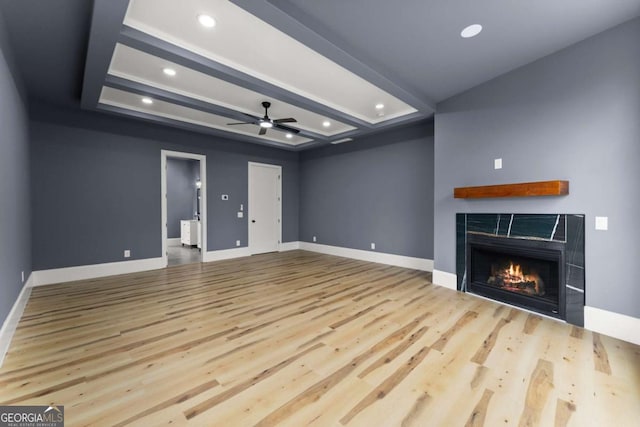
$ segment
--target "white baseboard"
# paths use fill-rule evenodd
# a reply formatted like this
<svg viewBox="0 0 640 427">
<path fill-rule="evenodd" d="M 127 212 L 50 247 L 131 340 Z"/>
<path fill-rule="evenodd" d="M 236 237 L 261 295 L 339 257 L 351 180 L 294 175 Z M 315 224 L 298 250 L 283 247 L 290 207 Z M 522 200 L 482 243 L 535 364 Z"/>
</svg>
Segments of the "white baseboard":
<svg viewBox="0 0 640 427">
<path fill-rule="evenodd" d="M 326 254 L 366 261 L 426 271 L 433 271 L 433 260 L 413 257 L 355 249 L 305 242 L 299 242 L 299 249 Z"/>
<path fill-rule="evenodd" d="M 210 262 L 230 259 L 242 257 L 250 256 L 251 254 L 248 247 L 241 247 L 237 248 L 227 249 L 223 250 L 209 251 L 203 254 L 203 262 Z"/>
<path fill-rule="evenodd" d="M 447 272 L 435 269 L 433 271 L 433 276 L 432 280 L 433 284 L 448 288 L 453 290 L 457 290 L 457 275 L 452 273 Z"/>
<path fill-rule="evenodd" d="M 29 298 L 33 284 L 34 276 L 32 272 L 24 285 L 8 316 L 3 323 L 2 327 L 0 330 L 0 367 L 2 366 L 3 362 L 18 324 L 21 318 Z"/>
<path fill-rule="evenodd" d="M 181 243 L 181 238 L 177 237 L 179 238 L 168 238 L 166 239 L 167 243 L 167 245 L 176 245 Z"/>
<path fill-rule="evenodd" d="M 300 243 L 302 242 L 296 241 L 292 242 L 284 242 L 280 244 L 280 252 L 295 250 L 299 250 L 300 248 Z"/>
<path fill-rule="evenodd" d="M 600 333 L 629 342 L 640 345 L 640 319 L 633 317 L 588 306 L 584 306 L 584 313 L 585 329 Z"/>
<path fill-rule="evenodd" d="M 34 286 L 46 285 L 64 282 L 90 279 L 114 275 L 133 273 L 164 268 L 163 258 L 155 258 L 98 264 L 36 271 L 31 274 L 34 276 Z"/>
</svg>

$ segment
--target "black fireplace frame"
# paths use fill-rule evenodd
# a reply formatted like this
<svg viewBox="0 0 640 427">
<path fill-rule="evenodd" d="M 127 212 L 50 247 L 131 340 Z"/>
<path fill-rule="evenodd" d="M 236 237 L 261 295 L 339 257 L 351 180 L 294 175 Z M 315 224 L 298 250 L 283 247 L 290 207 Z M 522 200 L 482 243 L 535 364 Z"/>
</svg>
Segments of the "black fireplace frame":
<svg viewBox="0 0 640 427">
<path fill-rule="evenodd" d="M 481 233 L 468 232 L 467 236 L 466 249 L 467 282 L 466 291 L 549 316 L 566 320 L 565 270 L 565 243 L 551 240 L 517 238 L 492 235 Z M 550 261 L 557 263 L 558 273 L 557 281 L 558 291 L 558 301 L 557 305 L 549 301 L 519 293 L 505 290 L 489 285 L 478 282 L 472 282 L 470 277 L 474 264 L 472 247 L 477 247 L 505 255 L 527 257 Z"/>
</svg>

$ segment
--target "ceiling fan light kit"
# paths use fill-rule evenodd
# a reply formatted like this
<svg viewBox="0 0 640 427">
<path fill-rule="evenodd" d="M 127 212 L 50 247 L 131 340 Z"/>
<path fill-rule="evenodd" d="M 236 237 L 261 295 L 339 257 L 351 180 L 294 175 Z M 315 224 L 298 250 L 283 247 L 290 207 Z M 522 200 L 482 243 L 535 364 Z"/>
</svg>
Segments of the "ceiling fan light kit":
<svg viewBox="0 0 640 427">
<path fill-rule="evenodd" d="M 273 128 L 287 133 L 287 135 L 292 134 L 298 134 L 300 130 L 282 125 L 282 123 L 294 123 L 298 121 L 294 118 L 271 119 L 268 114 L 268 110 L 271 106 L 271 102 L 265 101 L 261 104 L 265 111 L 264 116 L 261 118 L 246 114 L 249 117 L 254 120 L 243 122 L 226 123 L 228 125 L 244 125 L 248 124 L 253 125 L 258 125 L 260 128 L 258 135 L 265 135 L 267 130 Z"/>
</svg>

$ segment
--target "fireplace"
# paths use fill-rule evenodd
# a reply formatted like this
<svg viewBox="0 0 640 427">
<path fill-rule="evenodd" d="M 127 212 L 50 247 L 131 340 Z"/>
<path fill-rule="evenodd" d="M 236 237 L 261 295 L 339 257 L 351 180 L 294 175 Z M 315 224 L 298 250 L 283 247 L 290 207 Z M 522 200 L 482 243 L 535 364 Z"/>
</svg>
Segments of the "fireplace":
<svg viewBox="0 0 640 427">
<path fill-rule="evenodd" d="M 458 213 L 456 217 L 456 261 L 457 289 L 554 317 L 579 326 L 584 326 L 585 275 L 584 228 L 584 214 L 562 214 Z"/>
<path fill-rule="evenodd" d="M 538 240 L 517 239 L 473 233 L 469 233 L 467 240 L 467 259 L 468 272 L 467 291 L 551 316 L 564 319 L 564 288 L 563 284 L 564 244 L 559 242 Z"/>
</svg>

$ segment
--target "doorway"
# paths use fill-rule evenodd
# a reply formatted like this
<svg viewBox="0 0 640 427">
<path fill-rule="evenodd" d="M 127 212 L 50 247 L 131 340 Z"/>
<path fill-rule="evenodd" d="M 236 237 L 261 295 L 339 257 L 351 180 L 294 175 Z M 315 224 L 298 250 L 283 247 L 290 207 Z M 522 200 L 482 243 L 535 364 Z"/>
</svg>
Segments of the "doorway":
<svg viewBox="0 0 640 427">
<path fill-rule="evenodd" d="M 161 165 L 162 257 L 164 266 L 201 262 L 207 247 L 206 236 L 207 223 L 206 204 L 206 156 L 192 153 L 161 150 Z M 179 203 L 180 207 L 171 204 Z"/>
<path fill-rule="evenodd" d="M 281 210 L 282 202 L 281 198 L 282 190 L 282 166 L 249 162 L 248 167 L 248 192 L 249 210 L 248 227 L 249 250 L 252 255 L 279 251 L 282 233 Z"/>
</svg>

